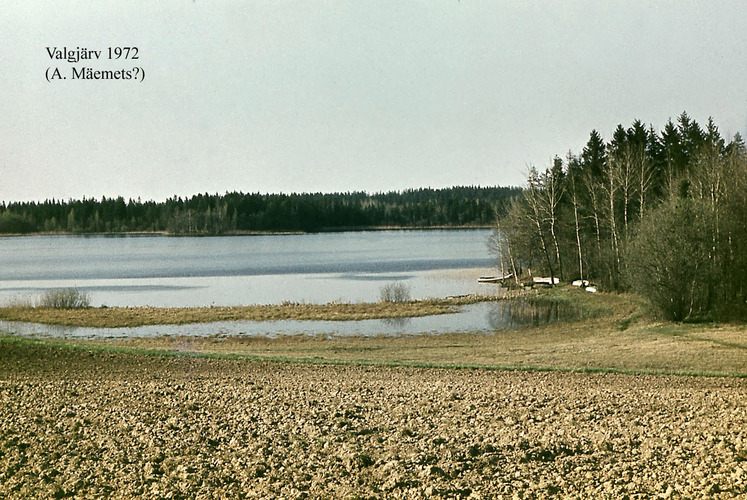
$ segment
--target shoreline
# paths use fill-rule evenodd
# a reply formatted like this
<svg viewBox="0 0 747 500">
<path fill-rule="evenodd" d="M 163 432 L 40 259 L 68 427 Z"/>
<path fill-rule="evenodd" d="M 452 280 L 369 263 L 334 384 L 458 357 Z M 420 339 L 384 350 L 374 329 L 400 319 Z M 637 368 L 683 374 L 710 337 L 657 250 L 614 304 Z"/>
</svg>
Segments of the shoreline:
<svg viewBox="0 0 747 500">
<path fill-rule="evenodd" d="M 138 231 L 116 232 L 68 232 L 64 231 L 17 233 L 0 233 L 0 237 L 57 236 L 106 236 L 115 237 L 138 236 L 193 237 L 224 237 L 247 236 L 282 235 L 301 235 L 355 232 L 400 231 L 436 231 L 481 230 L 494 229 L 493 225 L 470 225 L 466 226 L 355 226 L 335 228 L 325 228 L 313 231 L 229 231 L 219 234 L 189 234 L 173 233 L 166 231 Z"/>
<path fill-rule="evenodd" d="M 574 290 L 546 290 L 533 296 L 579 305 L 584 312 L 583 317 L 515 330 L 500 330 L 480 333 L 456 332 L 392 335 L 335 335 L 291 333 L 273 336 L 223 333 L 219 330 L 203 335 L 158 334 L 138 337 L 86 338 L 55 338 L 0 335 L 0 345 L 17 343 L 77 350 L 164 357 L 213 358 L 273 361 L 292 364 L 337 364 L 361 366 L 401 366 L 499 370 L 622 373 L 703 376 L 725 376 L 741 379 L 747 378 L 747 347 L 744 324 L 687 324 L 659 322 L 648 316 L 646 306 L 633 295 L 591 294 Z M 422 304 L 404 303 L 395 305 L 379 304 L 330 304 L 323 306 L 288 304 L 277 309 L 257 307 L 254 312 L 277 314 L 270 321 L 288 318 L 290 314 L 325 314 L 328 319 L 345 320 L 344 312 L 358 314 L 356 306 L 369 313 L 410 313 Z M 473 298 L 436 301 L 437 314 L 447 314 L 460 305 L 477 300 Z M 140 322 L 150 319 L 139 307 L 118 311 Z M 150 322 L 157 324 L 158 316 L 152 316 Z M 154 311 L 168 316 L 169 310 Z M 89 311 L 94 315 L 106 309 Z M 210 314 L 210 307 L 202 310 Z"/>
</svg>

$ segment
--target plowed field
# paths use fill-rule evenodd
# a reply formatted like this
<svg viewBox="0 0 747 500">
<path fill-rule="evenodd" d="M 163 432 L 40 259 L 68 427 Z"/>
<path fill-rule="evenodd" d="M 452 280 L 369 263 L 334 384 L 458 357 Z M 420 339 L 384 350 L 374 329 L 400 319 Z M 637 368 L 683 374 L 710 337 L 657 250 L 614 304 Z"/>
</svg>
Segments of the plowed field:
<svg viewBox="0 0 747 500">
<path fill-rule="evenodd" d="M 542 498 L 735 498 L 747 495 L 747 379 L 729 378 L 313 365 L 85 352 L 11 342 L 0 344 L 0 498 L 18 498 Z"/>
</svg>

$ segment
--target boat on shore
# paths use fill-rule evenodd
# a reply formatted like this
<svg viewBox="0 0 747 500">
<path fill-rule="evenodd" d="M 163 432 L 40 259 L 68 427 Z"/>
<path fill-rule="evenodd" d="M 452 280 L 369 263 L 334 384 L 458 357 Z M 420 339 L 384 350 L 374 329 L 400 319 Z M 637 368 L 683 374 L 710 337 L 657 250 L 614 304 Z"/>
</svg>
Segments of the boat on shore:
<svg viewBox="0 0 747 500">
<path fill-rule="evenodd" d="M 533 277 L 532 280 L 533 284 L 558 285 L 560 282 L 559 278 L 545 277 Z"/>
<path fill-rule="evenodd" d="M 481 276 L 478 280 L 479 283 L 502 283 L 504 280 L 513 278 L 513 273 L 510 273 L 500 277 L 492 276 Z"/>
</svg>

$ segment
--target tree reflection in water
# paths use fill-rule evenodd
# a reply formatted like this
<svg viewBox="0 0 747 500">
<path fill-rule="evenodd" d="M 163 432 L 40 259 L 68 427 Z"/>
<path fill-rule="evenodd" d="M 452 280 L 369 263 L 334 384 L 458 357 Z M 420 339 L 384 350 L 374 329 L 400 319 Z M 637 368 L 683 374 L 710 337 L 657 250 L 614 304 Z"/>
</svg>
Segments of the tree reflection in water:
<svg viewBox="0 0 747 500">
<path fill-rule="evenodd" d="M 488 311 L 488 320 L 490 327 L 494 330 L 510 330 L 533 326 L 538 326 L 559 321 L 572 321 L 581 318 L 580 310 L 572 304 L 552 300 L 533 298 L 523 298 L 504 300 L 496 303 Z"/>
<path fill-rule="evenodd" d="M 385 325 L 395 328 L 404 329 L 411 323 L 411 318 L 404 317 L 402 318 L 385 318 L 381 320 Z"/>
</svg>

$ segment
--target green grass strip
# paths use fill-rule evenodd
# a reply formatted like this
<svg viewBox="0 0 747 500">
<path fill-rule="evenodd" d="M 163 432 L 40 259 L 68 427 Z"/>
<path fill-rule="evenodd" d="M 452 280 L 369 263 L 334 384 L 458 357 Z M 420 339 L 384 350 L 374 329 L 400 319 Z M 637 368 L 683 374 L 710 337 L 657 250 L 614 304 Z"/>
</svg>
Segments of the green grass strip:
<svg viewBox="0 0 747 500">
<path fill-rule="evenodd" d="M 253 354 L 197 352 L 191 351 L 178 351 L 158 349 L 128 348 L 117 346 L 78 344 L 66 341 L 47 339 L 29 339 L 10 336 L 0 336 L 0 344 L 17 344 L 35 347 L 45 347 L 78 352 L 93 352 L 109 354 L 177 358 L 193 358 L 309 365 L 346 366 L 395 367 L 457 370 L 534 372 L 548 372 L 594 374 L 609 374 L 663 376 L 706 377 L 733 378 L 740 379 L 747 378 L 747 373 L 728 373 L 704 371 L 627 369 L 592 367 L 564 367 L 521 365 L 486 365 L 463 363 L 440 363 L 391 360 L 392 361 L 352 360 L 335 359 L 317 357 L 311 358 L 301 358 L 281 356 L 265 356 Z"/>
</svg>

